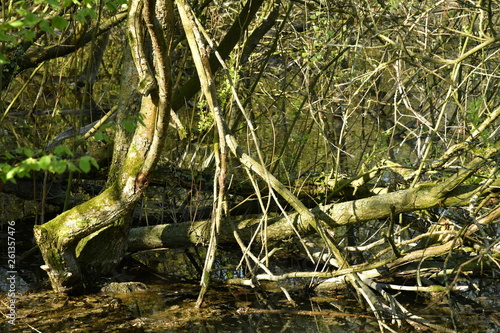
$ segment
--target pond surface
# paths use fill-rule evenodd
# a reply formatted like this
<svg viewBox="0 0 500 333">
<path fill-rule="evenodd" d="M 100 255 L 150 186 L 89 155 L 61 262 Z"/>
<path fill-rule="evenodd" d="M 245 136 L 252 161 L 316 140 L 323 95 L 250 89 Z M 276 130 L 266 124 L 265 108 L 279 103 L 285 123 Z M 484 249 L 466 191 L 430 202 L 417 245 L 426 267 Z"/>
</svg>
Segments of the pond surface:
<svg viewBox="0 0 500 333">
<path fill-rule="evenodd" d="M 0 332 L 302 332 L 378 332 L 379 328 L 377 322 L 371 313 L 360 306 L 354 298 L 348 298 L 346 291 L 330 294 L 310 294 L 302 290 L 290 291 L 298 306 L 294 307 L 288 302 L 282 293 L 273 291 L 273 286 L 263 286 L 269 291 L 259 291 L 246 287 L 214 284 L 206 296 L 206 301 L 201 309 L 196 309 L 195 305 L 199 288 L 197 283 L 176 283 L 150 278 L 143 281 L 147 288 L 125 293 L 103 292 L 73 297 L 61 296 L 46 290 L 35 292 L 26 291 L 17 300 L 15 325 L 4 323 L 0 326 Z M 418 314 L 428 320 L 451 328 L 451 313 L 453 312 L 459 332 L 498 332 L 500 320 L 498 313 L 500 301 L 499 297 L 492 297 L 488 299 L 490 306 L 480 309 L 462 304 L 452 311 L 447 304 L 436 302 L 430 307 L 409 294 L 399 300 L 407 307 L 420 308 Z M 413 332 L 414 328 L 393 326 L 397 332 Z M 0 299 L 3 306 L 8 300 L 4 293 Z"/>
<path fill-rule="evenodd" d="M 14 326 L 3 325 L 4 330 L 10 329 L 14 332 L 95 332 L 99 331 L 108 332 L 258 332 L 314 332 L 331 331 L 346 332 L 371 331 L 378 326 L 370 315 L 365 317 L 354 315 L 346 317 L 341 313 L 336 314 L 326 299 L 305 301 L 297 307 L 292 307 L 279 296 L 270 294 L 264 295 L 237 288 L 214 288 L 208 293 L 204 308 L 196 309 L 194 305 L 197 297 L 197 286 L 189 284 L 150 285 L 147 291 L 139 291 L 128 293 L 98 294 L 70 298 L 58 296 L 51 292 L 29 293 L 18 300 L 18 317 Z"/>
</svg>

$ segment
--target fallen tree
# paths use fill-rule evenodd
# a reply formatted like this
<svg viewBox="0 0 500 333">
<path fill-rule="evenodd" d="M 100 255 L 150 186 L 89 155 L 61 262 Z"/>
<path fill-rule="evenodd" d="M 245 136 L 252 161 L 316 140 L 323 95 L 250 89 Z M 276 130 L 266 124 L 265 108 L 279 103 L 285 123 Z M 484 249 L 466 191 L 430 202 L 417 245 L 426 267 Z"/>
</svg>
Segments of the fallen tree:
<svg viewBox="0 0 500 333">
<path fill-rule="evenodd" d="M 395 207 L 394 212 L 398 214 L 439 207 L 454 207 L 467 205 L 472 197 L 476 195 L 484 197 L 500 185 L 500 180 L 496 180 L 485 190 L 482 185 L 463 185 L 455 187 L 452 191 L 443 192 L 443 188 L 449 185 L 449 181 L 433 184 L 424 184 L 408 189 L 357 200 L 337 203 L 315 208 L 310 211 L 315 215 L 327 216 L 324 219 L 330 221 L 329 226 L 333 228 L 339 226 L 353 224 L 390 217 L 392 213 L 391 207 Z M 132 229 L 129 238 L 129 251 L 136 251 L 161 247 L 167 247 L 186 246 L 194 244 L 205 244 L 209 236 L 208 224 L 210 220 L 205 221 L 189 222 L 141 227 Z M 270 218 L 265 232 L 267 241 L 283 239 L 296 235 L 297 231 L 304 234 L 313 232 L 308 223 L 297 213 L 292 213 L 287 216 L 282 216 Z M 237 218 L 234 218 L 233 223 L 243 240 L 250 240 L 262 220 L 262 216 L 256 215 Z M 230 243 L 234 242 L 233 230 L 229 224 L 224 222 L 221 226 L 219 242 L 224 243 Z"/>
<path fill-rule="evenodd" d="M 439 221 L 426 232 L 411 239 L 395 242 L 392 232 L 393 224 L 388 225 L 389 230 L 378 240 L 366 246 L 345 247 L 345 251 L 375 250 L 379 252 L 363 263 L 355 265 L 346 264 L 344 253 L 340 255 L 331 250 L 332 245 L 328 243 L 328 236 L 322 235 L 316 222 L 321 221 L 331 228 L 387 218 L 394 222 L 396 214 L 400 214 L 439 207 L 443 208 L 465 206 L 496 194 L 500 181 L 492 178 L 478 185 L 460 185 L 486 163 L 495 159 L 499 153 L 496 149 L 490 149 L 486 154 L 473 160 L 453 176 L 439 183 L 418 185 L 412 188 L 362 199 L 318 207 L 311 210 L 311 217 L 299 212 L 268 219 L 264 228 L 264 216 L 255 216 L 226 221 L 219 226 L 218 243 L 230 243 L 236 240 L 245 254 L 265 272 L 254 270 L 250 277 L 229 279 L 227 283 L 254 287 L 264 281 L 276 282 L 290 301 L 294 303 L 281 281 L 300 278 L 319 282 L 315 290 L 332 291 L 350 284 L 369 304 L 380 325 L 385 327 L 384 314 L 403 319 L 413 327 L 450 332 L 454 331 L 435 324 L 411 312 L 392 295 L 388 290 L 446 294 L 455 291 L 462 291 L 468 288 L 454 283 L 462 273 L 471 274 L 490 272 L 498 262 L 499 250 L 483 244 L 484 237 L 473 234 L 488 224 L 496 223 L 500 214 L 500 205 L 493 209 L 485 216 L 459 229 L 450 228 L 451 221 Z M 160 247 L 187 246 L 191 244 L 208 243 L 211 221 L 198 221 L 132 229 L 129 238 L 129 250 L 135 251 Z M 320 264 L 327 269 L 274 274 L 263 262 L 271 258 L 280 245 L 274 246 L 277 241 L 294 236 L 300 236 L 317 232 L 325 242 L 315 252 L 305 249 L 311 259 L 319 268 Z M 245 244 L 264 242 L 271 249 L 260 261 Z M 379 282 L 381 278 L 391 281 L 398 278 L 422 280 L 423 285 L 410 286 L 393 283 Z M 273 183 L 268 180 L 278 193 L 287 195 L 286 191 L 281 191 L 279 183 Z"/>
</svg>

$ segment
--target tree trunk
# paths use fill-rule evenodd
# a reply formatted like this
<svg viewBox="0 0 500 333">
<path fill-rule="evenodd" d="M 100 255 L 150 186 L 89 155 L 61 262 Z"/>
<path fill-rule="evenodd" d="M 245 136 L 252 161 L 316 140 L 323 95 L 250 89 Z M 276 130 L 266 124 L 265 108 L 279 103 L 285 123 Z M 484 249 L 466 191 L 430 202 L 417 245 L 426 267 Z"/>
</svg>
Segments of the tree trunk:
<svg viewBox="0 0 500 333">
<path fill-rule="evenodd" d="M 79 264 L 85 273 L 86 279 L 92 279 L 106 275 L 116 267 L 123 257 L 127 249 L 127 239 L 132 219 L 132 209 L 109 226 L 102 229 L 86 237 L 79 242 L 76 250 L 76 254 Z M 116 117 L 116 123 L 136 118 L 140 108 L 141 96 L 135 89 L 138 85 L 138 74 L 133 62 L 129 47 L 125 50 L 124 63 L 122 69 L 121 92 L 122 99 L 120 101 Z M 122 163 L 125 159 L 132 140 L 132 134 L 122 127 L 118 127 L 114 139 L 114 146 L 113 159 L 110 167 L 108 179 L 108 184 L 112 184 L 116 181 L 122 167 Z"/>
<path fill-rule="evenodd" d="M 86 277 L 87 267 L 84 275 L 79 257 L 86 258 L 87 265 L 95 268 L 95 272 L 101 274 L 109 271 L 119 262 L 126 246 L 123 240 L 127 237 L 129 225 L 127 216 L 141 196 L 143 189 L 148 186 L 148 175 L 156 163 L 162 148 L 168 123 L 168 118 L 171 105 L 170 48 L 172 35 L 174 30 L 173 7 L 171 1 L 155 3 L 150 1 L 133 0 L 130 7 L 128 26 L 129 41 L 136 66 L 141 78 L 140 91 L 143 95 L 139 115 L 140 122 L 136 129 L 127 152 L 117 176 L 103 193 L 88 201 L 67 211 L 45 224 L 35 227 L 34 233 L 46 265 L 42 266 L 48 273 L 52 287 L 57 292 L 66 292 L 75 291 L 81 288 Z M 108 238 L 100 237 L 93 240 L 85 238 L 104 229 Z M 154 15 L 162 16 L 167 28 L 164 31 Z M 152 58 L 155 71 L 154 75 L 150 66 L 144 68 L 144 62 Z M 146 48 L 143 42 L 147 32 L 151 40 L 151 48 Z M 85 246 L 92 246 L 92 251 L 85 255 Z M 139 55 L 150 55 L 145 58 L 137 59 Z M 91 256 L 97 253 L 97 260 Z"/>
</svg>

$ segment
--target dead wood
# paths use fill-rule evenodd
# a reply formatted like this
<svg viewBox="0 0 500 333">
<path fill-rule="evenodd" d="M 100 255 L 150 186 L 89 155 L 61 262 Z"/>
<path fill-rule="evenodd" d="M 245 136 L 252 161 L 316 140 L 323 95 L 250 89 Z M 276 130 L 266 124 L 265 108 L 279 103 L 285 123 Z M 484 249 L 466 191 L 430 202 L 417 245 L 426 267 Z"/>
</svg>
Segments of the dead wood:
<svg viewBox="0 0 500 333">
<path fill-rule="evenodd" d="M 329 227 L 361 223 L 367 221 L 386 218 L 391 214 L 390 206 L 394 206 L 397 214 L 438 207 L 447 207 L 467 204 L 468 200 L 480 189 L 481 185 L 463 185 L 456 188 L 442 197 L 434 192 L 436 188 L 440 188 L 441 184 L 425 184 L 410 189 L 379 195 L 372 197 L 314 208 L 312 212 L 316 215 L 325 214 L 330 222 Z M 132 229 L 129 238 L 129 251 L 136 251 L 161 247 L 169 247 L 188 246 L 192 244 L 205 244 L 208 239 L 208 232 L 207 228 L 209 221 L 198 221 L 142 227 Z M 274 241 L 295 236 L 294 228 L 304 234 L 314 232 L 298 213 L 292 213 L 286 217 L 280 216 L 269 219 L 265 233 L 268 241 Z M 242 239 L 247 242 L 252 236 L 262 218 L 261 214 L 232 219 Z M 220 236 L 220 243 L 233 243 L 234 239 L 229 221 L 221 225 Z"/>
</svg>

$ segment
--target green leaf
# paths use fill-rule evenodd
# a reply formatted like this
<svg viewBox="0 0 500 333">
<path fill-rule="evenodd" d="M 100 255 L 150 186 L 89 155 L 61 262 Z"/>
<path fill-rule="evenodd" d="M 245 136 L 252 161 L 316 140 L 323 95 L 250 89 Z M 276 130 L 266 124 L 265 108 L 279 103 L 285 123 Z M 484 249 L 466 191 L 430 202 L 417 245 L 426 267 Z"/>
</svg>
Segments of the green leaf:
<svg viewBox="0 0 500 333">
<path fill-rule="evenodd" d="M 92 157 L 91 156 L 90 161 L 95 168 L 98 169 L 99 169 L 99 166 L 96 159 Z"/>
<path fill-rule="evenodd" d="M 94 135 L 94 138 L 99 141 L 101 141 L 110 142 L 109 138 L 106 134 L 98 132 L 97 131 Z"/>
<path fill-rule="evenodd" d="M 114 11 L 120 7 L 127 4 L 127 0 L 107 0 L 106 2 L 106 6 L 109 10 Z"/>
<path fill-rule="evenodd" d="M 106 8 L 111 11 L 113 12 L 116 11 L 117 8 L 113 2 L 107 2 L 106 4 Z"/>
<path fill-rule="evenodd" d="M 59 160 L 52 164 L 51 167 L 50 171 L 55 173 L 60 174 L 64 173 L 66 170 L 68 165 L 67 161 L 65 161 Z"/>
<path fill-rule="evenodd" d="M 68 148 L 70 147 L 60 145 L 58 146 L 56 146 L 55 150 L 54 148 L 54 153 L 57 155 L 66 155 L 73 156 L 73 152 Z"/>
<path fill-rule="evenodd" d="M 35 159 L 31 157 L 29 157 L 29 158 L 22 162 L 20 166 L 19 165 L 20 169 L 29 171 L 28 172 L 31 170 L 39 171 L 41 168 L 38 160 Z"/>
<path fill-rule="evenodd" d="M 53 27 L 59 29 L 59 30 L 63 30 L 68 26 L 69 22 L 65 19 L 62 17 L 58 15 L 57 15 L 53 17 L 52 22 Z"/>
<path fill-rule="evenodd" d="M 35 32 L 31 30 L 27 30 L 25 33 L 24 38 L 25 41 L 30 42 L 34 40 L 36 36 L 36 33 Z"/>
<path fill-rule="evenodd" d="M 9 164 L 3 163 L 1 164 L 0 165 L 0 180 L 4 183 L 8 181 L 7 175 L 8 171 L 12 168 Z M 15 180 L 11 180 L 14 182 L 15 184 Z"/>
<path fill-rule="evenodd" d="M 7 23 L 13 28 L 19 28 L 24 26 L 24 23 L 23 22 L 19 20 L 17 20 Z"/>
<path fill-rule="evenodd" d="M 52 162 L 52 156 L 50 155 L 46 155 L 41 158 L 40 159 L 38 164 L 40 165 L 41 169 L 46 170 L 48 170 Z"/>
<path fill-rule="evenodd" d="M 137 126 L 136 123 L 128 121 L 123 121 L 119 123 L 124 127 L 127 132 L 132 133 L 134 132 Z"/>
<path fill-rule="evenodd" d="M 41 19 L 37 17 L 34 13 L 27 13 L 27 14 L 24 19 L 24 24 L 27 26 L 31 26 L 29 27 L 36 25 L 39 21 L 40 23 Z"/>
<path fill-rule="evenodd" d="M 13 36 L 5 34 L 3 31 L 0 31 L 0 41 L 4 41 L 12 43 L 16 43 L 17 42 L 15 38 Z"/>
<path fill-rule="evenodd" d="M 4 65 L 9 63 L 9 62 L 6 57 L 5 54 L 0 54 L 0 65 Z"/>
<path fill-rule="evenodd" d="M 5 176 L 7 180 L 15 179 L 13 178 L 15 177 L 17 170 L 16 166 L 15 168 L 12 168 L 7 171 Z"/>
<path fill-rule="evenodd" d="M 57 9 L 61 9 L 61 5 L 55 0 L 44 0 L 54 8 Z"/>
<path fill-rule="evenodd" d="M 54 30 L 47 20 L 42 20 L 39 25 L 40 29 L 51 34 L 54 34 Z"/>
<path fill-rule="evenodd" d="M 29 177 L 31 169 L 29 164 L 25 163 L 23 163 L 18 166 L 11 169 L 8 173 L 8 174 L 11 173 L 12 174 L 12 178 L 16 176 L 16 175 L 20 177 L 21 178 L 25 177 Z"/>
<path fill-rule="evenodd" d="M 77 166 L 76 166 L 71 162 L 68 161 L 67 164 L 68 169 L 71 171 L 76 172 L 80 171 Z"/>
<path fill-rule="evenodd" d="M 10 181 L 15 184 L 17 184 L 17 182 L 15 178 L 13 177 L 9 177 L 7 173 L 5 174 L 0 174 L 0 178 L 4 183 L 8 181 Z"/>
<path fill-rule="evenodd" d="M 28 14 L 28 10 L 27 12 L 26 8 L 21 8 L 17 7 L 16 9 L 15 7 L 15 11 L 18 15 L 19 16 L 26 16 Z M 17 4 L 15 5 L 22 5 L 18 2 L 22 2 L 20 1 L 15 3 Z"/>
<path fill-rule="evenodd" d="M 77 20 L 81 23 L 83 23 L 87 22 L 87 18 L 95 19 L 97 16 L 95 12 L 92 8 L 84 8 L 75 14 L 74 17 Z"/>
<path fill-rule="evenodd" d="M 87 173 L 89 172 L 91 168 L 89 158 L 90 157 L 84 156 L 79 160 L 79 167 L 83 172 Z"/>
<path fill-rule="evenodd" d="M 34 155 L 34 151 L 32 149 L 28 148 L 22 148 L 22 152 L 28 157 L 30 158 L 31 157 Z"/>
<path fill-rule="evenodd" d="M 9 164 L 3 163 L 1 164 L 0 165 L 0 172 L 5 173 L 9 171 L 12 167 Z"/>
</svg>

